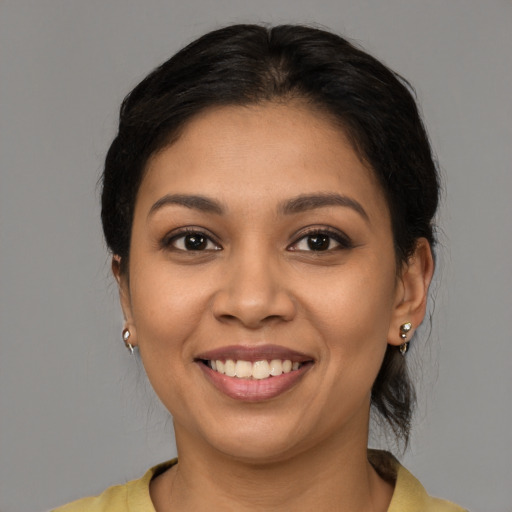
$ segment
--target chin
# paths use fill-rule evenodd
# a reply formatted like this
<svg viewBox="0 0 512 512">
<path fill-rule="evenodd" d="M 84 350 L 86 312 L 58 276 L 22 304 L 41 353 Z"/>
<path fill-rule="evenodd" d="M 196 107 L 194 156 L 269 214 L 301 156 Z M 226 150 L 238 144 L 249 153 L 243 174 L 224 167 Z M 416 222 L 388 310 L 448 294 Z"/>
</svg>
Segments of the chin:
<svg viewBox="0 0 512 512">
<path fill-rule="evenodd" d="M 226 456 L 243 463 L 253 465 L 266 465 L 281 462 L 290 458 L 298 452 L 297 446 L 291 444 L 285 439 L 279 440 L 275 439 L 258 439 L 255 443 L 253 438 L 251 442 L 237 443 L 224 443 L 216 448 Z"/>
<path fill-rule="evenodd" d="M 226 424 L 218 424 L 216 429 L 212 433 L 211 429 L 203 433 L 203 440 L 215 450 L 233 459 L 250 464 L 267 464 L 288 459 L 306 448 L 306 439 L 310 442 L 314 436 L 307 434 L 303 429 L 297 426 L 297 421 L 292 424 L 277 424 L 275 417 L 257 419 L 244 417 L 246 418 L 239 418 L 235 421 L 230 421 Z M 233 427 L 237 420 L 240 424 L 236 427 Z"/>
</svg>

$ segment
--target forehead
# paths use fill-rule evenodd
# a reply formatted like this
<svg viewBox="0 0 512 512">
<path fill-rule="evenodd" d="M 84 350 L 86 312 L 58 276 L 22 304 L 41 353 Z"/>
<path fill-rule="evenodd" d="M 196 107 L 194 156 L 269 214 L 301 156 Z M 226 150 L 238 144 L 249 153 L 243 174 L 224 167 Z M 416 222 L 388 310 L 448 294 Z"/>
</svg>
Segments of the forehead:
<svg viewBox="0 0 512 512">
<path fill-rule="evenodd" d="M 150 159 L 139 193 L 139 200 L 149 203 L 157 200 L 163 195 L 173 193 L 199 193 L 215 197 L 224 202 L 246 208 L 274 200 L 278 201 L 301 194 L 338 192 L 363 199 L 378 210 L 377 214 L 387 213 L 387 205 L 374 173 L 358 156 L 341 127 L 326 114 L 300 103 L 269 103 L 258 105 L 216 107 L 203 112 L 187 123 L 176 141 L 156 154 Z"/>
</svg>

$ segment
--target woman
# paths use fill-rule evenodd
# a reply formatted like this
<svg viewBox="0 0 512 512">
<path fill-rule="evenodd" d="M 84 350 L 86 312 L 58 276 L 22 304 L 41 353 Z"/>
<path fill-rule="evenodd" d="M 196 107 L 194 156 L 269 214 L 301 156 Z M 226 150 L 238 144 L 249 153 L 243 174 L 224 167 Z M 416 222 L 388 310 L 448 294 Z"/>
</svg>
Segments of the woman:
<svg viewBox="0 0 512 512">
<path fill-rule="evenodd" d="M 211 32 L 188 46 L 145 78 L 122 103 L 119 132 L 107 155 L 103 180 L 102 217 L 105 236 L 111 252 L 126 324 L 122 336 L 130 352 L 138 350 L 152 386 L 173 417 L 179 458 L 152 469 L 141 479 L 58 509 L 64 511 L 130 510 L 167 511 L 215 510 L 443 511 L 462 510 L 458 506 L 431 497 L 390 453 L 367 450 L 370 407 L 382 416 L 398 439 L 407 443 L 415 394 L 407 370 L 407 351 L 424 316 L 433 269 L 433 221 L 438 201 L 438 178 L 427 137 L 413 99 L 403 80 L 372 57 L 333 34 L 300 26 L 265 27 L 240 25 Z"/>
</svg>

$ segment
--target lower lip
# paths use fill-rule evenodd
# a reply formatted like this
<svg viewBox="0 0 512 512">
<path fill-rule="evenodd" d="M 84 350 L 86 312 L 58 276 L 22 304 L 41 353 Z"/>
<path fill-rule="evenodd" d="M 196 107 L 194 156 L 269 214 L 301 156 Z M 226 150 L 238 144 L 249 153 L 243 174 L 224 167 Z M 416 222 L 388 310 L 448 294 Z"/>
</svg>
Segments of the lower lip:
<svg viewBox="0 0 512 512">
<path fill-rule="evenodd" d="M 224 394 L 233 399 L 249 402 L 258 402 L 268 400 L 276 397 L 287 391 L 299 382 L 312 365 L 311 363 L 307 363 L 297 370 L 281 374 L 280 376 L 270 377 L 266 379 L 242 379 L 234 377 L 230 377 L 213 370 L 201 362 L 197 362 L 203 373 L 214 386 Z"/>
</svg>

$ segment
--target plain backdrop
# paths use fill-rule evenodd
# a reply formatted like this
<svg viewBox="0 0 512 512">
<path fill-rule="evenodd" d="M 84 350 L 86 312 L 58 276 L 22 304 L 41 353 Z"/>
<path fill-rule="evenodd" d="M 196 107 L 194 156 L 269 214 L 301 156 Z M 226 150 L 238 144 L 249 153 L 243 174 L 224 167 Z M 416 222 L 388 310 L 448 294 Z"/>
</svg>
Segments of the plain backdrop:
<svg viewBox="0 0 512 512">
<path fill-rule="evenodd" d="M 137 358 L 130 358 L 121 341 L 122 319 L 100 227 L 97 183 L 106 149 L 114 136 L 118 109 L 123 96 L 149 71 L 195 37 L 211 29 L 233 22 L 297 22 L 321 25 L 351 38 L 410 80 L 416 90 L 446 184 L 439 222 L 441 241 L 432 335 L 413 349 L 410 360 L 418 376 L 422 398 L 411 446 L 403 461 L 432 494 L 451 499 L 474 511 L 497 512 L 512 511 L 512 343 L 510 329 L 512 314 L 512 102 L 512 3 L 507 0 L 342 0 L 322 1 L 286 0 L 182 0 L 0 0 L 0 271 L 0 511 L 5 512 L 41 511 L 141 475 L 149 466 L 175 455 L 171 421 L 154 397 Z"/>
</svg>

